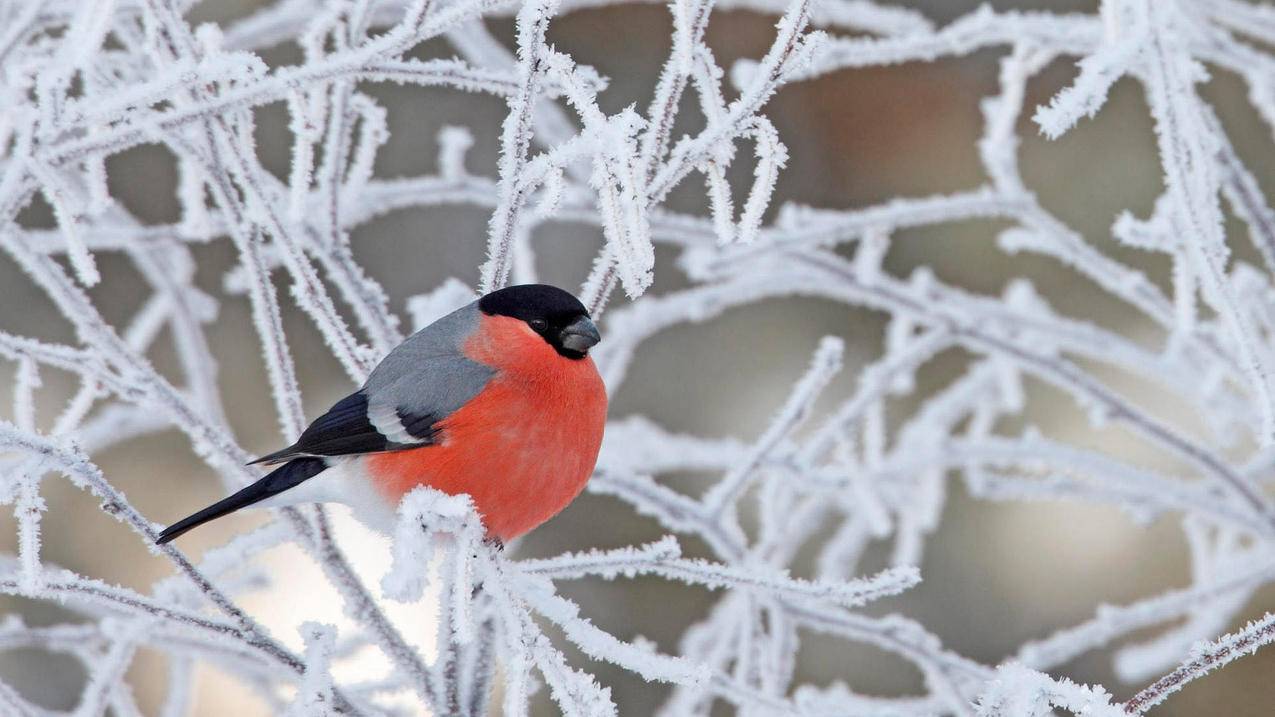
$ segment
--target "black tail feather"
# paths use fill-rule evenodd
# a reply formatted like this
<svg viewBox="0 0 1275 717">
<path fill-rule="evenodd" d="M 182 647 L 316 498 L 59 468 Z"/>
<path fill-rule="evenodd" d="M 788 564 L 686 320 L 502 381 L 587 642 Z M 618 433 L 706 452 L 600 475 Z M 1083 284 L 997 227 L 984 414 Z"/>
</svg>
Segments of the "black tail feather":
<svg viewBox="0 0 1275 717">
<path fill-rule="evenodd" d="M 323 459 L 307 457 L 289 461 L 256 482 L 192 515 L 169 526 L 161 532 L 156 540 L 157 544 L 164 544 L 198 526 L 292 488 L 322 472 L 328 465 Z"/>
</svg>

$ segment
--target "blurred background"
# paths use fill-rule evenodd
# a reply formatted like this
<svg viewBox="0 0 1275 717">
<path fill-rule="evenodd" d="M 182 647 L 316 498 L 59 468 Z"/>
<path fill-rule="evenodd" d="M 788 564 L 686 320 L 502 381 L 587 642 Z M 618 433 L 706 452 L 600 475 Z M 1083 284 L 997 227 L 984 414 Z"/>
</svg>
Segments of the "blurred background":
<svg viewBox="0 0 1275 717">
<path fill-rule="evenodd" d="M 957 653 L 994 665 L 1023 643 L 1090 618 L 1100 603 L 1121 604 L 1189 582 L 1189 567 L 1176 516 L 1140 525 L 1114 508 L 1074 503 L 1007 504 L 972 501 L 955 480 L 942 526 L 925 548 L 922 586 L 871 608 L 917 618 Z M 985 182 L 975 150 L 983 126 L 978 101 L 996 92 L 998 49 L 943 62 L 843 72 L 784 88 L 766 110 L 792 155 L 774 201 L 850 209 L 889 198 L 968 190 Z M 880 354 L 885 315 L 812 300 L 783 300 L 732 311 L 707 324 L 672 329 L 645 343 L 612 403 L 612 417 L 643 414 L 674 430 L 751 439 L 762 431 L 823 334 L 847 339 L 847 366 L 820 405 L 826 410 L 853 387 L 858 369 Z M 1027 120 L 1020 127 L 1024 176 L 1046 207 L 1101 249 L 1168 286 L 1168 261 L 1113 244 L 1109 226 L 1122 209 L 1145 217 L 1164 188 L 1142 87 L 1125 79 L 1100 113 L 1055 142 L 1045 141 Z M 1153 347 L 1163 340 L 1137 314 L 1055 261 L 1022 254 L 1007 258 L 993 244 L 1003 223 L 974 221 L 896 235 L 886 266 L 900 276 L 926 264 L 949 284 L 997 295 L 1011 277 L 1028 277 L 1061 313 L 1097 322 Z M 352 237 L 357 260 L 385 287 L 406 325 L 405 300 L 455 276 L 474 286 L 485 246 L 486 209 L 441 207 L 394 212 L 358 228 Z M 550 41 L 611 79 L 602 109 L 645 108 L 671 40 L 667 7 L 650 5 L 574 11 L 551 22 Z M 466 164 L 472 173 L 495 177 L 502 100 L 418 87 L 363 86 L 388 110 L 391 138 L 377 158 L 377 177 L 413 176 L 434 171 L 437 130 L 446 125 L 467 125 L 477 139 Z M 245 297 L 226 296 L 220 283 L 236 258 L 228 240 L 197 246 L 199 285 L 222 300 L 217 321 L 208 327 L 231 423 L 246 449 L 263 453 L 281 442 Z M 45 560 L 144 591 L 171 569 L 65 479 L 46 479 Z M 107 475 L 153 521 L 168 523 L 221 496 L 218 482 L 176 430 L 128 442 L 95 457 Z M 623 637 L 644 636 L 673 652 L 683 628 L 704 615 L 713 596 L 684 586 L 643 579 L 564 584 L 564 590 L 596 624 Z M 315 566 L 298 550 L 278 549 L 264 562 L 274 586 L 242 597 L 242 604 L 293 648 L 301 647 L 295 626 L 308 619 L 348 625 Z M 515 548 L 522 557 L 648 541 L 662 535 L 660 527 L 616 500 L 586 495 Z M 839 679 L 865 694 L 896 695 L 920 691 L 920 673 L 889 654 L 816 635 L 803 635 L 799 679 L 823 685 Z M 1156 711 L 1157 715 L 1258 715 L 1275 713 L 1275 650 L 1265 650 L 1193 684 Z M 113 157 L 108 164 L 112 194 L 144 222 L 177 221 L 176 169 L 166 149 L 146 145 Z M 1148 467 L 1172 467 L 1121 430 L 1094 431 L 1073 404 L 1057 392 L 1031 386 L 1026 419 L 1081 445 L 1096 446 Z M 1204 88 L 1238 149 L 1269 193 L 1275 186 L 1271 134 L 1247 103 L 1240 79 L 1218 71 Z M 0 657 L 0 677 L 48 708 L 71 709 L 85 675 L 73 660 L 16 650 Z M 72 328 L 8 258 L 0 256 L 0 330 L 73 343 Z M 285 317 L 310 419 L 352 388 L 308 319 L 292 308 Z M 541 280 L 578 287 L 601 238 L 595 228 L 554 223 L 534 237 Z M 774 17 L 723 10 L 713 17 L 707 40 L 724 68 L 739 58 L 759 58 L 772 40 Z M 214 666 L 200 665 L 194 715 L 268 715 L 266 703 Z M 105 281 L 91 293 L 110 321 L 123 321 L 145 300 L 144 287 L 128 263 L 105 253 L 97 258 Z M 611 687 L 623 715 L 649 714 L 667 691 L 602 663 L 588 667 Z M 280 102 L 258 109 L 258 146 L 270 170 L 286 177 L 290 145 L 285 107 Z M 342 543 L 373 586 L 387 565 L 387 544 L 341 516 Z M 129 674 L 140 704 L 151 715 L 164 700 L 165 656 L 144 651 Z M 1101 682 L 1123 700 L 1138 688 L 1116 681 L 1108 652 L 1095 652 L 1066 665 L 1062 672 L 1079 682 Z M 215 522 L 183 539 L 182 548 L 195 556 L 266 518 L 250 513 Z M 1056 63 L 1030 83 L 1027 108 L 1046 101 L 1075 75 L 1071 59 Z M 0 597 L 0 613 L 18 613 L 33 625 L 59 622 L 68 615 L 48 604 Z M 193 22 L 225 23 L 252 12 L 255 2 L 203 2 L 187 16 Z M 963 369 L 965 357 L 946 354 L 922 371 L 920 396 L 941 387 Z M 68 377 L 46 371 L 39 406 L 44 417 L 60 409 L 75 387 Z M 907 2 L 941 24 L 977 7 L 976 1 Z M 432 617 L 423 606 L 399 606 L 393 612 L 425 644 L 432 638 Z M 1097 2 L 992 2 L 993 6 L 1096 12 Z M 701 187 L 691 180 L 669 202 L 678 210 L 704 213 Z M 685 286 L 669 255 L 661 253 L 654 292 Z M 1182 409 L 1130 382 L 1120 388 L 1167 416 Z M 299 48 L 283 44 L 262 54 L 272 66 L 300 61 Z M 12 364 L 0 366 L 0 418 L 9 417 Z M 177 372 L 171 345 L 162 340 L 151 358 L 165 374 Z M 0 550 L 16 550 L 13 516 L 0 514 Z M 54 226 L 46 207 L 36 205 L 21 217 L 25 226 Z M 1275 606 L 1275 592 L 1266 590 L 1243 613 L 1249 619 Z M 731 175 L 745 188 L 752 160 L 742 151 Z M 512 47 L 512 20 L 492 20 L 490 28 Z M 419 56 L 451 56 L 450 47 L 434 43 L 418 49 Z M 864 571 L 885 566 L 887 550 L 872 551 Z M 372 671 L 383 669 L 369 656 L 345 668 Z M 539 695 L 536 714 L 557 713 L 546 694 Z M 687 487 L 703 477 L 672 476 Z M 1244 232 L 1231 217 L 1232 237 Z"/>
</svg>

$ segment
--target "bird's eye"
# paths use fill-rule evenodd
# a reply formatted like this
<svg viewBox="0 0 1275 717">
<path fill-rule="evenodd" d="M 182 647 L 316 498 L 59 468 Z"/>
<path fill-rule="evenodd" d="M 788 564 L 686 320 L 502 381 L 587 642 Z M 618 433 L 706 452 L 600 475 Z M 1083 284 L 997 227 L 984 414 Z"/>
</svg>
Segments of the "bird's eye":
<svg viewBox="0 0 1275 717">
<path fill-rule="evenodd" d="M 543 319 L 538 318 L 532 319 L 527 323 L 537 332 L 542 332 L 547 329 L 547 321 Z"/>
</svg>

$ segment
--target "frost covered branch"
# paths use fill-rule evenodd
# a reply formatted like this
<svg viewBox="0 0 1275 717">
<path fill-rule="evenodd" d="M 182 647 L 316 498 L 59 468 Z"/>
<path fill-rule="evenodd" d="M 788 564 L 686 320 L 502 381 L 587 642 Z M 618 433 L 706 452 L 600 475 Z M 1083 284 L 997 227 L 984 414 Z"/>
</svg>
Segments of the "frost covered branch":
<svg viewBox="0 0 1275 717">
<path fill-rule="evenodd" d="M 69 655 L 85 669 L 76 714 L 139 714 L 127 677 L 140 648 L 163 651 L 171 662 L 163 715 L 189 710 L 196 662 L 215 664 L 282 714 L 399 714 L 405 702 L 438 715 L 483 715 L 499 680 L 504 715 L 525 715 L 541 683 L 564 714 L 605 715 L 624 711 L 590 670 L 599 661 L 670 687 L 661 715 L 701 715 L 724 703 L 744 714 L 855 715 L 1143 714 L 1189 682 L 1273 641 L 1272 615 L 1235 629 L 1253 595 L 1274 583 L 1275 209 L 1202 87 L 1214 69 L 1237 76 L 1267 131 L 1275 134 L 1275 16 L 1268 7 L 1229 0 L 1104 0 L 1095 14 L 976 10 L 940 27 L 918 11 L 861 0 L 672 0 L 670 49 L 648 98 L 610 113 L 609 79 L 549 41 L 560 18 L 612 0 L 279 0 L 225 25 L 190 23 L 191 1 L 0 4 L 0 248 L 71 328 L 61 339 L 0 328 L 0 359 L 12 367 L 11 409 L 0 423 L 0 502 L 12 506 L 16 551 L 0 558 L 0 593 L 64 606 L 73 616 L 56 626 L 0 621 L 0 649 Z M 323 508 L 279 510 L 274 521 L 194 560 L 170 545 L 152 549 L 174 572 L 147 591 L 61 568 L 47 558 L 48 480 L 61 475 L 149 546 L 160 517 L 144 513 L 98 465 L 104 452 L 174 428 L 229 491 L 256 479 L 244 437 L 233 430 L 210 331 L 224 304 L 242 298 L 250 313 L 280 438 L 290 443 L 307 423 L 290 313 L 303 315 L 347 378 L 357 383 L 406 333 L 489 290 L 537 276 L 538 236 L 564 225 L 586 226 L 598 241 L 578 246 L 580 298 L 599 316 L 620 287 L 594 358 L 615 395 L 647 340 L 668 329 L 782 297 L 814 297 L 846 313 L 864 308 L 887 317 L 882 350 L 839 392 L 846 342 L 833 337 L 799 349 L 811 357 L 759 435 L 726 438 L 675 432 L 643 416 L 613 416 L 591 490 L 656 523 L 666 536 L 644 545 L 522 559 L 488 545 L 468 499 L 419 490 L 401 504 L 390 572 L 375 586 L 358 577 Z M 1178 524 L 1189 548 L 1190 583 L 1119 606 L 1097 605 L 1092 618 L 1026 643 L 1001 665 L 984 665 L 944 645 L 931 629 L 901 614 L 867 615 L 858 608 L 912 589 L 955 480 L 979 501 L 1079 501 Z M 981 185 L 938 196 L 897 196 L 872 206 L 830 209 L 775 202 L 797 142 L 765 113 L 782 88 L 850 69 L 942 61 L 982 51 L 999 53 L 998 89 L 982 101 Z M 1020 171 L 1020 123 L 1056 140 L 1102 112 L 1114 87 L 1127 80 L 1145 94 L 1164 186 L 1153 207 L 1114 216 L 1109 239 L 1166 260 L 1171 277 L 1161 282 L 1050 212 Z M 925 266 L 901 277 L 886 262 L 901 232 L 995 219 L 999 252 L 1050 260 L 1139 317 L 1138 337 L 1060 308 L 1019 275 L 998 294 L 974 294 Z M 485 260 L 472 279 L 419 288 L 400 317 L 379 278 L 357 260 L 361 229 L 394 212 L 459 207 L 486 213 Z M 714 603 L 672 649 L 601 629 L 560 587 L 561 582 L 652 579 L 711 593 Z M 464 93 L 494 98 L 504 112 L 499 132 L 483 138 L 481 122 L 439 130 L 436 168 L 420 176 L 388 176 L 380 168 L 395 112 L 375 90 L 389 83 L 428 92 L 436 103 Z M 242 605 L 265 579 L 253 566 L 283 543 L 305 550 L 343 603 L 351 628 L 305 622 L 294 650 Z M 880 649 L 914 665 L 924 680 L 921 694 L 887 698 L 811 683 L 796 664 L 809 634 Z M 145 145 L 162 146 L 175 163 L 178 219 L 155 222 L 129 209 L 107 169 L 114 158 Z M 761 52 L 723 68 L 708 41 L 710 18 L 741 9 L 775 21 Z M 1057 412 L 1079 409 L 1093 429 L 1121 429 L 1165 460 L 1154 470 L 1119 452 L 1084 444 L 1040 416 L 1040 392 Z M 1076 685 L 1059 672 L 1070 659 L 1114 645 L 1116 675 L 1145 689 Z M 288 171 L 274 173 L 257 141 L 261 110 L 273 104 L 286 111 Z M 432 600 L 439 614 L 433 650 L 419 650 L 387 608 Z M 1076 64 L 1073 79 L 1042 107 L 1028 107 L 1028 85 L 1058 61 Z M 351 653 L 369 646 L 392 666 L 383 681 L 348 679 L 340 669 Z M 47 715 L 20 684 L 0 683 L 0 712 Z M 224 246 L 235 262 L 212 291 L 199 272 L 208 246 Z M 112 286 L 140 281 L 144 296 L 130 314 L 102 299 Z M 1130 389 L 1132 376 L 1186 407 L 1187 421 Z M 483 140 L 500 151 L 494 172 L 475 171 L 466 151 Z M 926 367 L 954 360 L 961 367 L 940 386 L 922 387 Z M 867 570 L 869 545 L 887 546 L 889 567 Z M 515 39 L 506 47 L 489 22 L 510 17 Z M 670 282 L 657 275 L 657 251 L 676 259 Z M 428 261 L 434 247 L 415 242 L 406 261 Z M 291 65 L 263 60 L 283 45 L 295 51 Z M 667 475 L 709 476 L 690 492 Z M 705 556 L 683 556 L 684 539 L 705 545 Z"/>
</svg>

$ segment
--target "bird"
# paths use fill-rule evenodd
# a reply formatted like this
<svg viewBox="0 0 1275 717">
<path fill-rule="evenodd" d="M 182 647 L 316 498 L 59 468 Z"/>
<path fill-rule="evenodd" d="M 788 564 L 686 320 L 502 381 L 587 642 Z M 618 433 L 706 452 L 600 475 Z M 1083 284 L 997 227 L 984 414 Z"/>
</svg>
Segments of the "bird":
<svg viewBox="0 0 1275 717">
<path fill-rule="evenodd" d="M 589 351 L 601 338 L 585 306 L 568 291 L 545 284 L 524 284 L 493 291 L 412 334 L 383 358 L 358 390 L 340 400 L 304 430 L 294 444 L 251 462 L 275 467 L 251 485 L 165 528 L 155 541 L 162 545 L 202 524 L 247 507 L 283 507 L 308 503 L 336 502 L 350 506 L 355 517 L 375 531 L 391 534 L 399 500 L 417 486 L 428 486 L 449 494 L 469 494 L 491 541 L 501 545 L 532 530 L 561 511 L 581 492 L 593 471 L 601 445 L 607 409 L 607 392 Z"/>
</svg>

